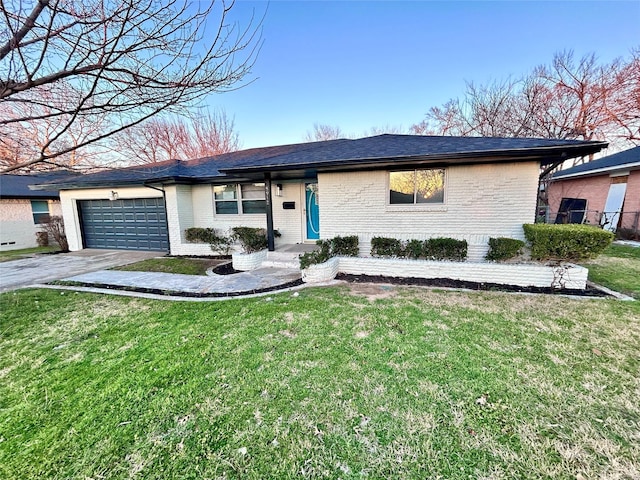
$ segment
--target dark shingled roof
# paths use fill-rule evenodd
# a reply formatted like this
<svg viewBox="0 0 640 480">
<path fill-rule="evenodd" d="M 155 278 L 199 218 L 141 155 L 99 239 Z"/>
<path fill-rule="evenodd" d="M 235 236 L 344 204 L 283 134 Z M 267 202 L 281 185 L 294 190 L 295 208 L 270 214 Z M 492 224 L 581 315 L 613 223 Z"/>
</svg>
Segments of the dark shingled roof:
<svg viewBox="0 0 640 480">
<path fill-rule="evenodd" d="M 59 192 L 57 187 L 45 190 L 33 190 L 29 189 L 29 185 L 41 184 L 70 178 L 70 172 L 53 172 L 51 173 L 46 173 L 30 175 L 14 175 L 6 174 L 0 175 L 0 198 L 8 199 L 9 198 L 19 198 L 23 199 L 28 198 L 55 199 L 59 198 Z"/>
<path fill-rule="evenodd" d="M 640 168 L 640 146 L 639 146 L 583 164 L 560 171 L 553 175 L 553 179 L 560 179 L 570 177 L 593 175 L 610 172 L 616 170 L 623 170 L 636 163 L 635 168 Z"/>
<path fill-rule="evenodd" d="M 56 182 L 61 189 L 176 182 L 189 183 L 210 181 L 221 182 L 250 178 L 265 172 L 305 171 L 314 174 L 319 171 L 346 170 L 381 167 L 391 165 L 439 163 L 443 164 L 499 161 L 540 160 L 543 164 L 596 152 L 607 146 L 605 142 L 592 142 L 569 140 L 468 137 L 445 137 L 387 134 L 359 139 L 343 139 L 259 148 L 245 150 L 188 161 L 173 160 L 152 165 L 123 168 L 83 176 L 71 182 Z"/>
</svg>

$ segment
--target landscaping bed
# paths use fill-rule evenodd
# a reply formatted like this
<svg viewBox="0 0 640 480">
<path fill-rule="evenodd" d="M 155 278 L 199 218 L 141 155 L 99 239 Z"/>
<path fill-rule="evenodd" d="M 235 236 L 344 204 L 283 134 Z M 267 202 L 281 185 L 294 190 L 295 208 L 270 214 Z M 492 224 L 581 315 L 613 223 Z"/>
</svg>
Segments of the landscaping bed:
<svg viewBox="0 0 640 480">
<path fill-rule="evenodd" d="M 572 295 L 590 297 L 607 297 L 611 298 L 611 296 L 599 289 L 587 286 L 585 289 L 574 289 L 558 288 L 510 285 L 494 283 L 465 281 L 446 278 L 395 277 L 380 275 L 350 274 L 338 273 L 336 279 L 348 282 L 390 284 L 396 285 L 438 287 L 484 291 L 496 291 L 529 293 L 546 294 L 555 294 Z"/>
</svg>

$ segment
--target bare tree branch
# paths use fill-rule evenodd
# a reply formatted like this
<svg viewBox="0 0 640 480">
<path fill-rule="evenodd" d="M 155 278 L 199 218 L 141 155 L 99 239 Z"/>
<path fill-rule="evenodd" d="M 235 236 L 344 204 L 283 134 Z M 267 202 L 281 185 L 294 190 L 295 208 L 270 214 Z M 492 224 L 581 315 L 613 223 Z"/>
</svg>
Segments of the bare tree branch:
<svg viewBox="0 0 640 480">
<path fill-rule="evenodd" d="M 225 0 L 193 3 L 186 0 L 86 0 L 81 3 L 70 0 L 40 0 L 7 2 L 0 0 L 4 16 L 0 21 L 0 64 L 0 112 L 11 111 L 11 115 L 0 115 L 0 136 L 13 138 L 35 123 L 47 123 L 50 133 L 46 142 L 28 160 L 4 169 L 9 171 L 68 154 L 75 149 L 87 148 L 163 112 L 183 112 L 211 93 L 230 91 L 239 87 L 250 73 L 260 47 L 260 21 L 252 17 L 245 28 L 231 22 L 230 14 L 234 4 Z M 84 136 L 73 146 L 65 142 L 76 123 L 88 123 L 97 116 L 102 116 L 101 129 Z M 46 97 L 56 90 L 63 90 L 62 85 L 77 93 L 74 102 L 49 101 Z"/>
<path fill-rule="evenodd" d="M 225 114 L 224 110 L 199 116 L 194 115 L 187 117 L 153 118 L 132 128 L 125 130 L 118 135 L 113 137 L 113 148 L 131 164 L 141 164 L 156 163 L 172 159 L 196 159 L 236 151 L 239 147 L 239 138 L 234 129 L 234 121 Z"/>
<path fill-rule="evenodd" d="M 594 54 L 587 55 L 576 61 L 572 52 L 557 53 L 550 65 L 542 65 L 534 69 L 531 74 L 519 79 L 478 86 L 468 82 L 465 94 L 461 99 L 452 99 L 440 107 L 431 108 L 422 122 L 412 126 L 413 133 L 465 136 L 539 137 L 548 138 L 571 138 L 589 140 L 607 140 L 621 145 L 640 142 L 640 50 L 635 50 L 630 60 L 617 59 L 607 64 L 599 64 Z"/>
</svg>

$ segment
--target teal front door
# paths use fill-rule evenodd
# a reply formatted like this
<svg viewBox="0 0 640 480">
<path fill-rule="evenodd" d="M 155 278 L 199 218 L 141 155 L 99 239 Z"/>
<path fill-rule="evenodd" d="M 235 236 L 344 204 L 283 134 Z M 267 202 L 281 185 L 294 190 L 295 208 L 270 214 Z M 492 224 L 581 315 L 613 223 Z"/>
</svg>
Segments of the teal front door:
<svg viewBox="0 0 640 480">
<path fill-rule="evenodd" d="M 320 238 L 319 212 L 318 199 L 318 187 L 317 183 L 309 183 L 305 185 L 305 194 L 306 204 L 305 208 L 306 212 L 306 238 L 309 240 L 316 240 Z"/>
</svg>

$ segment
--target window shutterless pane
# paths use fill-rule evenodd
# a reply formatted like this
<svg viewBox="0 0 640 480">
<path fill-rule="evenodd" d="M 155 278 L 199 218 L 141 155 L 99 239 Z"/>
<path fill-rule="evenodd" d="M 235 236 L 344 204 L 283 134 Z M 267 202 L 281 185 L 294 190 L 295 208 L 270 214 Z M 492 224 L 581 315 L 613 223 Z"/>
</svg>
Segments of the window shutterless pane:
<svg viewBox="0 0 640 480">
<path fill-rule="evenodd" d="M 402 171 L 400 172 L 390 172 L 390 204 L 414 204 L 415 180 L 415 171 Z"/>
<path fill-rule="evenodd" d="M 49 214 L 47 213 L 34 213 L 33 215 L 34 223 L 37 224 L 41 224 L 47 222 L 49 218 Z"/>
<path fill-rule="evenodd" d="M 214 186 L 214 198 L 217 200 L 232 200 L 237 198 L 237 187 L 234 183 L 234 185 L 224 185 Z"/>
<path fill-rule="evenodd" d="M 444 169 L 430 169 L 428 170 L 416 170 L 416 203 L 444 203 Z"/>
<path fill-rule="evenodd" d="M 256 214 L 260 213 L 262 214 L 266 213 L 266 200 L 242 200 L 242 209 L 244 214 Z"/>
<path fill-rule="evenodd" d="M 215 201 L 216 210 L 216 214 L 238 214 L 238 204 L 236 200 L 232 201 Z"/>
<path fill-rule="evenodd" d="M 47 201 L 42 201 L 32 200 L 31 205 L 34 223 L 37 224 L 45 223 L 49 218 L 49 206 Z"/>
<path fill-rule="evenodd" d="M 265 183 L 256 183 L 254 184 L 245 184 L 241 185 L 241 197 L 243 200 L 264 199 L 265 197 Z"/>
</svg>

